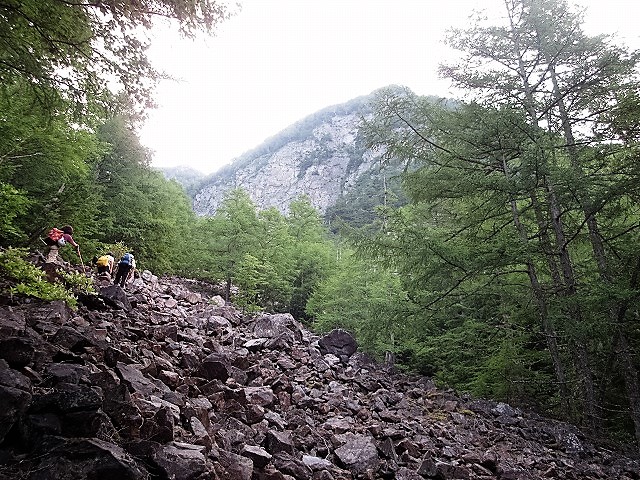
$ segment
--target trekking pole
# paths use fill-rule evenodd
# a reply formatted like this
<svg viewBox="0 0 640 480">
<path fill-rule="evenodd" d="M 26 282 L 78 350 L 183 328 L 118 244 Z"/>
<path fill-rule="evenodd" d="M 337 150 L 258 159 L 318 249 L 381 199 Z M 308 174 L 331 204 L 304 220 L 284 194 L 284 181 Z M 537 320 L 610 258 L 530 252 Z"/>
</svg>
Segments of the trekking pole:
<svg viewBox="0 0 640 480">
<path fill-rule="evenodd" d="M 81 264 L 83 273 L 86 273 L 85 270 L 84 262 L 83 261 L 82 256 L 79 249 L 77 251 Z"/>
</svg>

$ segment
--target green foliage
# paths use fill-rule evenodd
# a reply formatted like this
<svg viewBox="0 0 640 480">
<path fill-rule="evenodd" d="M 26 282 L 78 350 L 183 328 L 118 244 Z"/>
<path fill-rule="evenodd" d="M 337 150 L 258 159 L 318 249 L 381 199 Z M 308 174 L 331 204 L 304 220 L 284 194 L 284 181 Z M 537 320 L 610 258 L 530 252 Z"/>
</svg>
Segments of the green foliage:
<svg viewBox="0 0 640 480">
<path fill-rule="evenodd" d="M 397 166 L 388 166 L 360 175 L 351 189 L 337 199 L 335 203 L 327 208 L 324 216 L 325 220 L 330 226 L 332 232 L 337 233 L 342 227 L 355 228 L 378 228 L 378 208 L 399 207 L 407 203 L 407 198 L 402 188 L 400 170 Z"/>
<path fill-rule="evenodd" d="M 406 339 L 405 328 L 399 312 L 405 299 L 398 276 L 371 261 L 355 258 L 353 253 L 347 248 L 340 248 L 336 266 L 329 275 L 324 275 L 312 293 L 306 305 L 306 312 L 313 320 L 312 326 L 323 333 L 336 328 L 343 328 L 353 333 L 364 350 L 381 359 L 387 351 L 397 353 L 400 349 L 400 343 Z"/>
<path fill-rule="evenodd" d="M 26 249 L 9 248 L 0 252 L 0 270 L 4 276 L 12 280 L 13 286 L 9 287 L 8 293 L 29 296 L 46 300 L 63 300 L 72 308 L 77 307 L 77 298 L 62 283 L 58 282 L 50 283 L 45 278 L 45 273 L 32 264 L 25 260 L 28 253 Z M 88 283 L 80 280 L 75 276 L 69 276 L 69 279 L 76 285 L 83 285 L 88 290 Z"/>
<path fill-rule="evenodd" d="M 92 105 L 98 104 L 106 111 L 111 111 L 118 99 L 108 91 L 114 84 L 126 94 L 121 103 L 139 111 L 149 106 L 152 91 L 160 75 L 145 57 L 149 42 L 144 32 L 152 27 L 155 18 L 176 20 L 184 35 L 191 35 L 198 30 L 211 31 L 228 16 L 226 5 L 210 0 L 191 2 L 162 0 L 116 1 L 99 0 L 87 3 L 56 0 L 24 0 L 0 3 L 0 85 L 11 85 L 18 81 L 26 81 L 41 103 L 53 110 L 59 99 L 64 98 L 72 102 L 77 113 L 89 113 Z"/>
<path fill-rule="evenodd" d="M 103 244 L 122 242 L 149 268 L 159 273 L 174 271 L 184 257 L 186 247 L 183 233 L 187 231 L 194 218 L 188 198 L 177 183 L 164 179 L 161 173 L 151 170 L 148 166 L 149 154 L 140 143 L 139 139 L 125 119 L 119 116 L 102 125 L 98 132 L 106 151 L 95 166 L 96 188 L 101 192 L 100 211 L 93 235 Z"/>
<path fill-rule="evenodd" d="M 64 281 L 66 287 L 76 293 L 91 294 L 96 294 L 94 283 L 92 278 L 83 273 L 73 272 L 66 272 L 62 271 L 60 274 Z"/>
<path fill-rule="evenodd" d="M 565 2 L 543 0 L 539 2 L 518 1 L 505 3 L 511 22 L 499 27 L 479 23 L 452 33 L 449 44 L 463 51 L 463 62 L 441 68 L 443 73 L 468 92 L 471 102 L 441 103 L 396 89 L 381 90 L 373 108 L 374 116 L 363 128 L 371 146 L 384 152 L 385 162 L 406 165 L 402 183 L 411 202 L 402 208 L 385 208 L 377 230 L 355 238 L 359 253 L 377 259 L 397 273 L 410 301 L 405 307 L 406 338 L 398 345 L 398 358 L 433 374 L 441 381 L 475 393 L 531 405 L 566 416 L 595 430 L 617 418 L 611 412 L 629 408 L 640 441 L 638 364 L 629 352 L 637 350 L 640 338 L 630 319 L 638 317 L 638 236 L 639 228 L 637 149 L 633 112 L 637 112 L 638 56 L 611 45 L 603 38 L 589 38 L 580 30 L 580 18 L 569 11 Z"/>
<path fill-rule="evenodd" d="M 20 230 L 15 225 L 15 220 L 26 212 L 30 203 L 29 199 L 25 193 L 20 191 L 8 184 L 0 183 L 0 230 L 2 234 L 0 238 L 2 242 L 1 246 L 8 246 L 22 241 Z"/>
</svg>

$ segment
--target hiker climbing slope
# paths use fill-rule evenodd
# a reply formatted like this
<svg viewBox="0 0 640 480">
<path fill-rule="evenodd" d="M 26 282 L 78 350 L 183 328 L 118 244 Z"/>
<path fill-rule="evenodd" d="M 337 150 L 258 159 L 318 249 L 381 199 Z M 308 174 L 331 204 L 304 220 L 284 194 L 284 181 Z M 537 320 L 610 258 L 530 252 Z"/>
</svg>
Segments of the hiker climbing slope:
<svg viewBox="0 0 640 480">
<path fill-rule="evenodd" d="M 135 269 L 136 265 L 135 260 L 133 254 L 129 253 L 125 253 L 122 257 L 118 263 L 116 277 L 115 275 L 114 284 L 118 284 L 123 288 L 128 278 L 130 273 Z"/>
<path fill-rule="evenodd" d="M 99 274 L 108 274 L 110 277 L 114 268 L 115 259 L 112 252 L 110 252 L 105 255 L 100 256 L 96 261 L 97 270 Z"/>
<path fill-rule="evenodd" d="M 69 244 L 74 247 L 78 256 L 80 257 L 80 246 L 74 240 L 72 236 L 73 232 L 73 226 L 67 225 L 59 229 L 55 227 L 50 230 L 45 240 L 45 242 L 49 247 L 45 260 L 48 263 L 59 263 L 59 249 L 67 244 Z"/>
</svg>

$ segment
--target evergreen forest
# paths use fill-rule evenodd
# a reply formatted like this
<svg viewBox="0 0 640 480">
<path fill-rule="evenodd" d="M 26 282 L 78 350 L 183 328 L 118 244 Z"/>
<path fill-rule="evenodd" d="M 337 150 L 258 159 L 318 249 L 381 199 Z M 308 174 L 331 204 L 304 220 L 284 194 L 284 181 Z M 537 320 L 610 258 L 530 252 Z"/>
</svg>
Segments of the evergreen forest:
<svg viewBox="0 0 640 480">
<path fill-rule="evenodd" d="M 479 18 L 464 29 L 450 31 L 446 42 L 461 54 L 459 62 L 441 66 L 441 73 L 460 93 L 459 98 L 438 101 L 395 86 L 377 91 L 361 130 L 368 147 L 383 152 L 385 164 L 400 174 L 396 180 L 403 201 L 381 202 L 366 223 L 349 221 L 348 202 L 332 210 L 331 229 L 305 196 L 293 201 L 286 216 L 275 209 L 259 211 L 244 190 L 231 190 L 213 217 L 196 217 L 183 187 L 151 168 L 151 154 L 141 145 L 137 132 L 146 111 L 153 106 L 153 87 L 162 76 L 148 63 L 143 33 L 156 17 L 173 18 L 185 36 L 212 31 L 229 16 L 225 7 L 213 0 L 97 0 L 89 4 L 52 0 L 0 0 L 0 273 L 16 275 L 15 255 L 45 248 L 41 240 L 51 226 L 73 225 L 83 258 L 64 248 L 63 257 L 74 264 L 110 250 L 135 252 L 139 268 L 218 283 L 227 300 L 249 311 L 289 312 L 320 332 L 339 327 L 352 331 L 362 349 L 378 359 L 394 359 L 396 367 L 425 374 L 457 390 L 518 405 L 573 422 L 587 431 L 627 445 L 640 444 L 640 111 L 639 52 L 629 50 L 605 36 L 593 37 L 583 33 L 581 16 L 563 0 L 506 0 L 503 24 Z"/>
</svg>

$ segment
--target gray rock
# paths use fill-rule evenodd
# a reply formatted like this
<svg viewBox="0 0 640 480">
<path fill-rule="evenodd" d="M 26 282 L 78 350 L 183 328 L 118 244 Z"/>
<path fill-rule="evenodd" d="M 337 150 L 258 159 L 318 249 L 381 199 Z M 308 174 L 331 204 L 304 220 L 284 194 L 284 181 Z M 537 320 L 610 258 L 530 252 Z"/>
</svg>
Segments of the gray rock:
<svg viewBox="0 0 640 480">
<path fill-rule="evenodd" d="M 345 443 L 334 451 L 341 463 L 351 470 L 353 470 L 359 473 L 363 473 L 369 470 L 375 470 L 378 465 L 379 459 L 376 447 L 372 438 L 367 436 L 350 434 L 345 434 Z"/>
<path fill-rule="evenodd" d="M 62 442 L 49 452 L 39 457 L 32 474 L 28 477 L 33 480 L 55 480 L 84 479 L 107 480 L 111 479 L 126 480 L 147 480 L 148 472 L 120 447 L 112 443 L 96 439 L 70 439 Z"/>
<path fill-rule="evenodd" d="M 211 380 L 218 379 L 216 380 L 226 381 L 230 376 L 231 363 L 227 355 L 219 353 L 213 353 L 204 359 L 200 367 L 200 372 L 204 378 Z"/>
<path fill-rule="evenodd" d="M 246 445 L 242 448 L 241 454 L 246 457 L 252 459 L 254 467 L 262 468 L 266 466 L 270 461 L 272 459 L 272 455 L 262 448 L 258 446 Z"/>
<path fill-rule="evenodd" d="M 4 338 L 22 335 L 26 327 L 26 322 L 24 312 L 17 311 L 10 307 L 0 307 L 0 338 Z"/>
<path fill-rule="evenodd" d="M 99 288 L 99 296 L 109 305 L 115 308 L 121 309 L 127 311 L 131 311 L 132 306 L 126 293 L 119 285 L 110 285 L 108 286 Z"/>
<path fill-rule="evenodd" d="M 148 395 L 158 391 L 157 385 L 149 379 L 145 377 L 141 371 L 133 365 L 129 365 L 119 362 L 116 364 L 116 371 L 124 384 L 128 386 L 130 391 Z"/>
<path fill-rule="evenodd" d="M 4 359 L 11 367 L 19 369 L 32 364 L 33 363 L 37 346 L 33 340 L 23 337 L 15 337 L 1 338 L 0 336 L 0 358 Z"/>
<path fill-rule="evenodd" d="M 269 430 L 266 435 L 266 447 L 268 452 L 273 455 L 277 453 L 283 452 L 288 453 L 293 453 L 295 450 L 291 436 L 288 432 L 280 432 L 273 430 Z"/>
<path fill-rule="evenodd" d="M 245 387 L 244 389 L 245 395 L 247 399 L 251 404 L 258 405 L 265 407 L 273 404 L 275 397 L 273 391 L 270 387 Z"/>
<path fill-rule="evenodd" d="M 16 423 L 20 422 L 22 416 L 30 405 L 31 399 L 31 394 L 26 391 L 16 388 L 4 385 L 0 385 L 0 404 L 2 407 L 0 410 L 0 442 L 1 444 L 6 435 Z"/>
<path fill-rule="evenodd" d="M 225 450 L 219 450 L 218 460 L 224 469 L 226 478 L 236 480 L 251 480 L 253 475 L 254 463 L 252 459 L 246 456 L 238 455 Z"/>
<path fill-rule="evenodd" d="M 161 446 L 153 455 L 153 460 L 162 470 L 165 475 L 172 480 L 193 480 L 206 471 L 206 460 L 204 455 L 201 451 L 203 447 L 181 443 L 174 443 Z"/>
<path fill-rule="evenodd" d="M 320 471 L 329 469 L 335 467 L 329 460 L 310 455 L 303 455 L 302 460 L 304 464 L 308 466 L 311 470 L 316 471 Z"/>
<path fill-rule="evenodd" d="M 297 480 L 310 480 L 313 473 L 312 469 L 306 465 L 303 461 L 299 460 L 290 454 L 285 452 L 280 452 L 275 455 L 272 461 L 277 469 L 286 475 L 289 475 Z"/>
<path fill-rule="evenodd" d="M 332 354 L 345 361 L 357 351 L 357 344 L 352 335 L 345 330 L 341 329 L 335 329 L 323 337 L 318 342 L 318 346 L 322 354 Z"/>
</svg>

